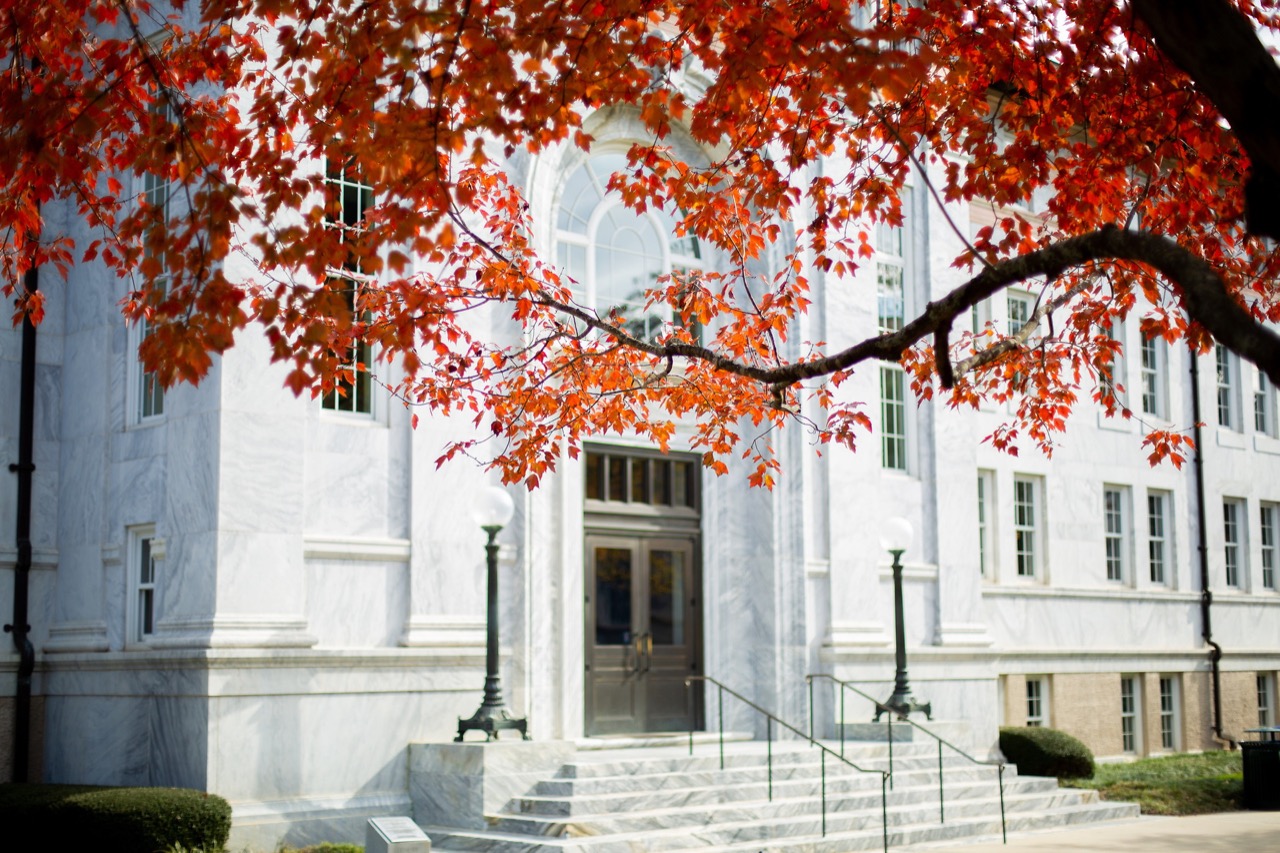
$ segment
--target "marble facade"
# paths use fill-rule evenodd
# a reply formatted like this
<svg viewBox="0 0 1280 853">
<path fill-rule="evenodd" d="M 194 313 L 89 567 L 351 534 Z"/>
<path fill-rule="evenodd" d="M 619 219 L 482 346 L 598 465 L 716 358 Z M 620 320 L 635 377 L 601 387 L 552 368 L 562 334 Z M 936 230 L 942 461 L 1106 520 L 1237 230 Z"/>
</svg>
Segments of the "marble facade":
<svg viewBox="0 0 1280 853">
<path fill-rule="evenodd" d="M 415 431 L 408 411 L 383 397 L 368 417 L 322 411 L 317 401 L 291 397 L 261 338 L 245 333 L 199 386 L 168 391 L 164 417 L 137 424 L 131 409 L 132 340 L 115 307 L 127 287 L 90 264 L 47 286 L 48 306 L 38 348 L 35 553 L 31 600 L 42 738 L 40 775 L 48 781 L 192 786 L 233 801 L 238 842 L 266 847 L 327 837 L 361 838 L 368 815 L 410 814 L 409 743 L 447 742 L 480 698 L 484 667 L 484 536 L 468 519 L 467 505 L 491 479 L 471 463 L 434 464 L 444 444 L 470 427 L 424 414 Z M 1195 485 L 1189 468 L 1148 467 L 1138 427 L 1081 405 L 1051 461 L 1027 447 L 1014 459 L 981 442 L 1009 413 L 992 406 L 968 413 L 926 403 L 909 409 L 909 464 L 904 472 L 883 469 L 876 434 L 855 453 L 829 447 L 818 457 L 798 429 L 782 437 L 783 481 L 773 492 L 748 489 L 745 470 L 703 477 L 701 511 L 702 670 L 801 726 L 808 716 L 807 672 L 827 672 L 888 696 L 893 676 L 892 574 L 876 535 L 883 520 L 904 515 L 916 530 L 904 573 L 912 684 L 944 720 L 966 720 L 974 749 L 991 749 L 1008 704 L 1006 678 L 1059 673 L 1177 673 L 1203 679 L 1208 656 L 1200 638 Z M 570 742 L 584 737 L 584 493 L 582 464 L 567 459 L 537 492 L 514 491 L 517 515 L 501 534 L 503 675 L 506 698 L 539 742 Z M 1206 429 L 1206 488 L 1215 636 L 1225 649 L 1224 669 L 1237 675 L 1280 671 L 1280 596 L 1262 582 L 1261 502 L 1280 501 L 1280 441 L 1244 426 Z M 839 343 L 874 330 L 874 268 L 846 281 L 826 279 L 803 337 Z M 935 223 L 921 197 L 912 207 L 913 298 L 921 304 L 957 284 L 955 235 Z M 130 635 L 131 530 L 154 529 L 157 622 L 145 643 Z M 1013 485 L 1016 475 L 1038 478 L 1042 569 L 1030 579 L 1014 572 Z M 1108 582 L 1104 566 L 1103 485 L 1122 487 L 1129 498 L 1126 579 Z M 1145 572 L 1144 496 L 1150 489 L 1169 497 L 1167 582 L 1155 585 Z M 1229 589 L 1223 580 L 1223 497 L 1245 501 L 1244 583 Z M 548 222 L 565 165 L 552 157 L 518 164 L 538 214 Z M 1163 378 L 1171 422 L 1190 425 L 1186 353 L 1170 349 Z M 14 494 L 0 487 L 0 606 L 7 615 L 12 594 Z M 19 333 L 0 328 L 0 399 L 17 400 Z M 875 367 L 855 375 L 846 392 L 878 416 Z M 988 475 L 987 570 L 981 572 L 976 478 Z M 0 456 L 15 458 L 17 410 L 0 406 Z M 17 656 L 0 645 L 0 698 L 13 696 Z M 816 691 L 818 720 L 833 732 L 837 705 L 830 687 Z M 1201 358 L 1202 412 L 1214 413 L 1213 359 Z M 1139 388 L 1137 324 L 1130 325 L 1127 387 Z M 626 138 L 632 127 L 618 116 L 591 131 L 601 140 Z M 726 726 L 761 733 L 763 724 L 730 705 Z M 1255 374 L 1246 367 L 1235 388 L 1245 413 Z M 872 709 L 849 700 L 847 719 L 868 720 Z M 958 204 L 948 213 L 965 222 L 972 213 Z M 491 316 L 493 335 L 510 331 Z"/>
</svg>

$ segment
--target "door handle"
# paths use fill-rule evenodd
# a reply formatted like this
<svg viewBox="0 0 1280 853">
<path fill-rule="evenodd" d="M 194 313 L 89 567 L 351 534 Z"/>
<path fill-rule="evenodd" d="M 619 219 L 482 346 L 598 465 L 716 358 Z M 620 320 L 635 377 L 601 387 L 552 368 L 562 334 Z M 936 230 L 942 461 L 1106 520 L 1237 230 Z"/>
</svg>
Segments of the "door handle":
<svg viewBox="0 0 1280 853">
<path fill-rule="evenodd" d="M 653 641 L 653 636 L 651 632 L 646 632 L 643 634 L 645 650 L 645 661 L 642 673 L 648 673 L 651 668 L 652 661 Z"/>
<path fill-rule="evenodd" d="M 644 639 L 645 635 L 643 632 L 636 635 L 633 641 L 633 645 L 635 653 L 635 663 L 632 669 L 632 673 L 637 675 L 641 674 L 646 670 L 643 668 L 644 646 Z"/>
</svg>

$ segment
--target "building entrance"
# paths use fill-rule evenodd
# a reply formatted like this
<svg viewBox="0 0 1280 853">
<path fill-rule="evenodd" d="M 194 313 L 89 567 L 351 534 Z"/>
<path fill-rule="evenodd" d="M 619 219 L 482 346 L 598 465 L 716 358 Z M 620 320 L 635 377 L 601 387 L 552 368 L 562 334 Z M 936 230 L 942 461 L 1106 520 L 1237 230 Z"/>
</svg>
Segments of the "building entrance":
<svg viewBox="0 0 1280 853">
<path fill-rule="evenodd" d="M 700 592 L 697 503 L 692 481 L 697 470 L 690 461 L 610 450 L 588 453 L 587 530 L 585 541 L 585 713 L 587 734 L 683 731 L 699 720 L 701 690 L 691 695 L 684 679 L 700 672 L 701 628 L 698 607 Z M 610 500 L 613 495 L 637 500 Z M 686 466 L 677 474 L 672 466 Z"/>
</svg>

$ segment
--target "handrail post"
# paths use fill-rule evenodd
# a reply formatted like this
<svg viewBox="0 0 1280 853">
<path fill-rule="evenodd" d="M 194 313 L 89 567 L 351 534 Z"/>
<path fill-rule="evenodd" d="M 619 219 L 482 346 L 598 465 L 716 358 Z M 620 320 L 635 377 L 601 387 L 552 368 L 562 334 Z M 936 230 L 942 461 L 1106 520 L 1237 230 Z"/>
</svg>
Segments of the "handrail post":
<svg viewBox="0 0 1280 853">
<path fill-rule="evenodd" d="M 883 837 L 883 850 L 887 853 L 889 845 L 888 840 L 887 801 L 886 782 L 891 782 L 891 776 L 888 774 L 882 774 L 882 815 Z"/>
<path fill-rule="evenodd" d="M 815 739 L 814 685 L 813 677 L 806 676 L 808 689 L 809 707 L 809 738 L 812 745 Z"/>
<path fill-rule="evenodd" d="M 845 688 L 841 685 L 840 692 L 840 718 L 839 722 L 840 734 L 840 755 L 844 758 L 845 750 L 845 741 L 846 737 L 845 728 L 846 713 L 845 708 Z"/>
<path fill-rule="evenodd" d="M 719 749 L 720 771 L 725 770 L 724 755 L 724 737 L 723 714 L 723 702 L 724 686 L 718 684 L 718 707 L 719 729 Z"/>
<path fill-rule="evenodd" d="M 766 716 L 767 734 L 767 762 L 768 784 L 768 798 L 771 803 L 772 799 L 772 725 L 773 721 L 772 717 Z"/>
<path fill-rule="evenodd" d="M 941 740 L 938 743 L 938 760 L 939 782 L 939 796 L 940 818 L 940 823 L 945 823 L 945 811 L 943 789 L 943 746 Z"/>
<path fill-rule="evenodd" d="M 1002 827 L 1002 843 L 1007 844 L 1007 830 L 1005 810 L 1003 779 L 1003 775 L 1005 767 L 1003 762 L 998 765 L 999 784 Z"/>
<path fill-rule="evenodd" d="M 689 724 L 689 737 L 688 741 L 689 747 L 689 756 L 693 757 L 694 729 L 694 710 L 692 680 L 686 679 L 687 717 Z"/>
<path fill-rule="evenodd" d="M 891 711 L 886 715 L 887 727 L 888 753 L 889 775 L 889 788 L 893 790 L 894 784 L 893 739 L 892 728 L 892 722 L 893 712 Z"/>
<path fill-rule="evenodd" d="M 824 838 L 826 834 L 826 788 L 825 783 L 826 779 L 825 772 L 825 749 L 820 754 L 821 778 L 821 833 Z"/>
</svg>

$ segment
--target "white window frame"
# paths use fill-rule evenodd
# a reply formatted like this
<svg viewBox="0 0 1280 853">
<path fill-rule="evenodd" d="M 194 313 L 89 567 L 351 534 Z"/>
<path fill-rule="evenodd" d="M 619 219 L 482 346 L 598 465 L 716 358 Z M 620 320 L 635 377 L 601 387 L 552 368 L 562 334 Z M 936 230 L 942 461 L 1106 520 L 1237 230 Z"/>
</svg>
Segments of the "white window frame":
<svg viewBox="0 0 1280 853">
<path fill-rule="evenodd" d="M 1247 529 L 1247 507 L 1245 501 L 1240 498 L 1223 498 L 1223 533 L 1224 583 L 1227 588 L 1244 589 L 1248 572 Z"/>
<path fill-rule="evenodd" d="M 995 544 L 998 540 L 995 534 L 996 516 L 993 510 L 997 505 L 995 498 L 995 476 L 993 471 L 980 469 L 977 473 L 978 547 L 978 556 L 980 576 L 989 579 L 996 577 L 996 551 Z"/>
<path fill-rule="evenodd" d="M 1237 432 L 1241 431 L 1241 420 L 1239 408 L 1239 363 L 1235 354 L 1220 344 L 1215 344 L 1216 397 L 1217 422 L 1220 427 Z"/>
<path fill-rule="evenodd" d="M 1147 490 L 1147 554 L 1148 578 L 1152 584 L 1167 586 L 1171 585 L 1171 571 L 1174 566 L 1169 522 L 1172 497 L 1171 492 L 1156 490 Z"/>
<path fill-rule="evenodd" d="M 1107 581 L 1118 583 L 1126 583 L 1132 576 L 1129 565 L 1130 535 L 1128 487 L 1105 485 L 1103 489 L 1104 541 L 1104 562 Z"/>
<path fill-rule="evenodd" d="M 1041 532 L 1044 528 L 1043 522 L 1041 478 L 1023 475 L 1015 475 L 1013 481 L 1013 509 L 1014 563 L 1016 577 L 1031 580 L 1041 578 L 1043 570 Z"/>
<path fill-rule="evenodd" d="M 1180 678 L 1175 674 L 1162 674 L 1158 676 L 1160 744 L 1162 751 L 1178 752 L 1181 747 L 1181 725 Z"/>
<path fill-rule="evenodd" d="M 1121 744 L 1123 753 L 1135 755 L 1142 753 L 1142 722 L 1141 677 L 1130 674 L 1122 674 L 1120 687 L 1121 701 Z"/>
<path fill-rule="evenodd" d="M 908 315 L 910 234 L 906 226 L 893 226 L 880 221 L 875 227 L 875 254 L 877 309 L 877 330 L 879 334 L 893 333 L 903 329 Z M 909 413 L 907 403 L 908 390 L 905 372 L 898 364 L 881 364 L 878 372 L 880 404 L 881 468 L 907 473 L 911 473 Z"/>
<path fill-rule="evenodd" d="M 1143 336 L 1141 346 L 1141 380 L 1142 410 L 1144 414 L 1163 419 L 1168 419 L 1167 394 L 1167 348 L 1163 338 Z"/>
<path fill-rule="evenodd" d="M 146 370 L 140 360 L 140 347 L 153 331 L 150 322 L 144 317 L 130 325 L 128 332 L 128 346 L 130 362 L 126 386 L 128 409 L 126 420 L 128 426 L 152 426 L 160 423 L 165 419 L 166 390 L 160 386 L 155 372 Z M 167 226 L 172 210 L 171 183 L 148 171 L 140 177 L 140 194 L 149 206 L 158 208 Z M 163 268 L 155 283 L 167 291 L 169 284 L 169 273 Z"/>
<path fill-rule="evenodd" d="M 1262 370 L 1254 368 L 1255 380 L 1253 398 L 1253 419 L 1255 431 L 1266 436 L 1275 437 L 1277 433 L 1275 391 L 1274 387 Z"/>
<path fill-rule="evenodd" d="M 380 414 L 376 390 L 378 386 L 373 373 L 374 351 L 370 342 L 363 341 L 351 348 L 349 367 L 353 372 L 354 381 L 349 383 L 344 381 L 327 393 L 320 395 L 320 408 L 326 415 L 363 420 L 378 420 Z M 340 230 L 344 234 L 364 230 L 360 224 L 367 210 L 376 204 L 372 184 L 365 183 L 359 169 L 353 158 L 336 171 L 331 160 L 327 157 L 324 163 L 324 183 L 327 207 L 332 193 L 337 197 L 337 219 L 327 219 L 327 227 Z M 355 299 L 361 284 L 359 270 L 353 270 L 353 277 L 334 276 L 348 283 L 354 322 Z M 348 189 L 355 191 L 361 205 L 355 221 L 349 222 L 346 207 Z"/>
<path fill-rule="evenodd" d="M 1035 310 L 1036 300 L 1035 295 L 1027 291 L 1010 288 L 1006 292 L 1006 302 L 1007 334 L 1012 335 L 1017 334 L 1030 322 Z"/>
<path fill-rule="evenodd" d="M 1028 676 L 1025 680 L 1026 722 L 1027 727 L 1046 727 L 1050 726 L 1049 685 L 1048 678 L 1043 676 Z"/>
<path fill-rule="evenodd" d="M 1117 317 L 1111 319 L 1111 325 L 1102 327 L 1104 332 L 1108 338 L 1120 344 L 1121 349 L 1111 357 L 1109 363 L 1099 377 L 1100 389 L 1105 397 L 1108 393 L 1114 397 L 1115 405 L 1120 408 L 1128 408 L 1127 362 L 1125 352 L 1126 339 L 1124 322 Z"/>
<path fill-rule="evenodd" d="M 155 525 L 139 525 L 127 529 L 127 562 L 126 647 L 147 647 L 155 633 L 156 622 L 159 614 L 159 594 L 161 583 L 159 563 L 164 557 L 164 544 L 156 535 Z"/>
<path fill-rule="evenodd" d="M 1280 532 L 1280 505 L 1270 502 L 1261 502 L 1259 515 L 1260 531 L 1261 587 L 1267 590 L 1276 590 L 1277 560 L 1277 537 Z"/>
<path fill-rule="evenodd" d="M 1259 727 L 1275 726 L 1275 681 L 1273 673 L 1257 673 L 1256 680 L 1258 723 Z"/>
</svg>

